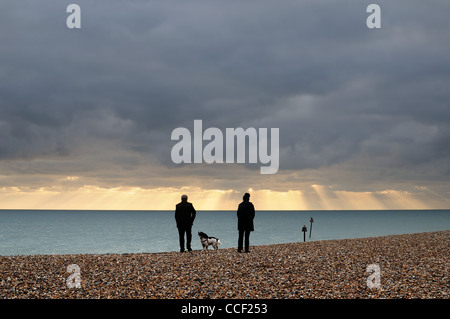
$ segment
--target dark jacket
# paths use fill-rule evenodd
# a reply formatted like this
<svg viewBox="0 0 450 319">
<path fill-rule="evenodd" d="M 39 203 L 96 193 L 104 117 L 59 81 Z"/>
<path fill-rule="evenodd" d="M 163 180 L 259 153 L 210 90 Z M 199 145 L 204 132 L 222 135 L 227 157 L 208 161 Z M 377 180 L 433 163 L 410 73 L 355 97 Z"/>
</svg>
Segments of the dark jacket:
<svg viewBox="0 0 450 319">
<path fill-rule="evenodd" d="M 177 225 L 178 228 L 187 228 L 192 227 L 192 225 L 196 216 L 196 211 L 193 206 L 191 202 L 183 201 L 176 205 L 175 216 L 175 218 Z"/>
<path fill-rule="evenodd" d="M 239 204 L 237 212 L 238 222 L 238 230 L 243 230 L 254 231 L 254 227 L 253 220 L 255 216 L 255 211 L 254 207 L 252 203 L 248 201 L 243 201 L 243 202 Z"/>
</svg>

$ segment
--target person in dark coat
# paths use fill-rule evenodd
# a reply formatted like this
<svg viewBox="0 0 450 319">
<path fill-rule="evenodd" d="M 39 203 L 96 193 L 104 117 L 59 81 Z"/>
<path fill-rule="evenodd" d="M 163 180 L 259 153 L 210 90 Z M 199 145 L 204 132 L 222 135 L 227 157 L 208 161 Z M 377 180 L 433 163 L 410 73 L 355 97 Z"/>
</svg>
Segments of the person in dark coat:
<svg viewBox="0 0 450 319">
<path fill-rule="evenodd" d="M 192 233 L 192 227 L 194 220 L 196 216 L 196 211 L 191 203 L 186 200 L 188 199 L 187 195 L 182 195 L 181 202 L 176 205 L 175 218 L 179 234 L 180 253 L 185 251 L 185 233 L 186 235 L 186 245 L 188 251 L 192 251 L 191 247 Z"/>
<path fill-rule="evenodd" d="M 249 242 L 250 232 L 254 231 L 254 227 L 253 220 L 255 216 L 255 210 L 253 204 L 249 201 L 250 195 L 249 193 L 245 193 L 243 197 L 243 202 L 239 204 L 237 212 L 238 224 L 239 237 L 238 238 L 238 252 L 242 252 L 243 246 L 244 236 L 245 238 L 245 252 L 249 252 Z"/>
</svg>

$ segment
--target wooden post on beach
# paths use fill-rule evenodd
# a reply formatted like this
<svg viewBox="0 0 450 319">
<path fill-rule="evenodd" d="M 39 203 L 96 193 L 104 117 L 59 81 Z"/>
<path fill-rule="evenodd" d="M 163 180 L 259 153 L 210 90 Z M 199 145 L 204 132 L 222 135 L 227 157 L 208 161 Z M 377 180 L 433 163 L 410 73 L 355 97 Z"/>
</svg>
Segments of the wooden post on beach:
<svg viewBox="0 0 450 319">
<path fill-rule="evenodd" d="M 312 225 L 314 221 L 312 217 L 310 219 L 310 227 L 309 238 L 311 238 L 312 226 Z"/>
<path fill-rule="evenodd" d="M 304 235 L 304 243 L 306 240 L 306 235 L 307 229 L 305 225 L 304 225 L 302 229 L 302 231 Z"/>
</svg>

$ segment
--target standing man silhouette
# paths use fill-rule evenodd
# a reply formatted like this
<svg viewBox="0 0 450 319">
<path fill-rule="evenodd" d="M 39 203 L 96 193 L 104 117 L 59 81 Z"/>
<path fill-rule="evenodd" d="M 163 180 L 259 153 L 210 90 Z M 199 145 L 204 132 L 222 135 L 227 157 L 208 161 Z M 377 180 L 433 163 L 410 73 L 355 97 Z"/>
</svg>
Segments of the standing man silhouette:
<svg viewBox="0 0 450 319">
<path fill-rule="evenodd" d="M 239 204 L 237 212 L 239 237 L 238 238 L 238 252 L 242 252 L 243 246 L 244 236 L 245 238 L 245 252 L 248 253 L 249 251 L 249 242 L 250 232 L 254 231 L 254 227 L 253 220 L 255 216 L 255 210 L 253 204 L 249 201 L 250 195 L 249 193 L 245 193 L 243 197 L 243 202 Z"/>
<path fill-rule="evenodd" d="M 186 245 L 188 251 L 192 251 L 191 247 L 192 233 L 192 227 L 194 220 L 196 216 L 196 211 L 191 203 L 186 201 L 188 199 L 187 195 L 181 195 L 181 202 L 176 205 L 175 218 L 179 234 L 180 253 L 185 251 L 185 243 L 184 236 L 186 233 Z"/>
</svg>

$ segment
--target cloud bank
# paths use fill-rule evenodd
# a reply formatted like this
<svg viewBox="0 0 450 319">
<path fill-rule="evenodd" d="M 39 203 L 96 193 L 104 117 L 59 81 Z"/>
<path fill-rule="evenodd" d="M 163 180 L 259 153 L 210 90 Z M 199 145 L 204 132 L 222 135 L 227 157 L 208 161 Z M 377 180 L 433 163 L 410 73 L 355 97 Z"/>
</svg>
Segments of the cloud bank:
<svg viewBox="0 0 450 319">
<path fill-rule="evenodd" d="M 449 202 L 450 156 L 450 57 L 449 53 L 450 25 L 446 14 L 450 8 L 448 1 L 377 1 L 382 10 L 382 29 L 371 30 L 365 25 L 367 1 L 200 1 L 77 1 L 82 11 L 82 29 L 69 29 L 65 26 L 67 1 L 7 1 L 0 4 L 0 109 L 0 187 L 76 189 L 87 185 L 105 188 L 138 187 L 143 189 L 192 187 L 227 190 L 266 189 L 283 192 L 296 191 L 308 194 L 316 184 L 338 191 L 375 193 L 390 190 L 432 196 L 434 202 Z M 177 166 L 171 160 L 171 131 L 178 127 L 192 128 L 194 119 L 201 119 L 206 127 L 275 127 L 280 129 L 280 167 L 276 176 L 260 176 L 258 165 L 196 164 Z"/>
</svg>

